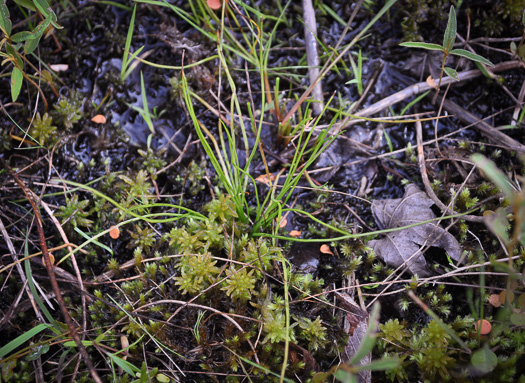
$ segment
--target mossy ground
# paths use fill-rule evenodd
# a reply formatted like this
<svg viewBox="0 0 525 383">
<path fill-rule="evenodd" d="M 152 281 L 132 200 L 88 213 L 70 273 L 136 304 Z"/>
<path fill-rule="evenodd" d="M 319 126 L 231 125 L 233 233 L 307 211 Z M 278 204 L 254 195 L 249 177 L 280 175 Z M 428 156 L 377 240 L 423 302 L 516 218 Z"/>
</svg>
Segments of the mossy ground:
<svg viewBox="0 0 525 383">
<path fill-rule="evenodd" d="M 66 247 L 52 251 L 60 269 L 59 284 L 69 312 L 78 325 L 91 357 L 106 381 L 128 382 L 137 378 L 135 367 L 158 381 L 279 381 L 286 348 L 288 364 L 284 377 L 296 381 L 309 381 L 316 372 L 327 372 L 339 363 L 350 333 L 344 330 L 345 314 L 331 292 L 357 280 L 365 305 L 379 296 L 382 309 L 379 339 L 373 358 L 397 355 L 402 363 L 395 369 L 373 375 L 379 381 L 471 381 L 517 381 L 524 376 L 522 256 L 515 259 L 511 269 L 483 263 L 523 253 L 523 247 L 504 248 L 484 225 L 457 220 L 450 230 L 465 246 L 465 266 L 474 266 L 455 277 L 422 281 L 403 273 L 392 285 L 384 282 L 394 271 L 367 248 L 368 237 L 331 242 L 340 234 L 298 213 L 289 214 L 287 224 L 276 233 L 287 236 L 292 230 L 302 231 L 301 238 L 324 240 L 294 248 L 290 242 L 273 239 L 271 226 L 252 232 L 256 212 L 256 194 L 268 194 L 269 186 L 258 182 L 248 186 L 244 221 L 200 145 L 184 105 L 181 73 L 142 65 L 122 82 L 119 67 L 132 11 L 107 3 L 83 3 L 77 7 L 64 3 L 54 5 L 62 29 L 54 32 L 63 49 L 56 54 L 53 39 L 44 39 L 39 46 L 41 64 L 67 64 L 69 69 L 41 87 L 51 107 L 46 112 L 31 85 L 23 90 L 24 104 L 9 104 L 8 77 L 0 78 L 0 98 L 11 118 L 0 119 L 0 154 L 50 209 L 63 228 L 65 239 L 42 208 L 47 247 L 52 248 L 68 243 L 84 246 L 71 258 Z M 302 179 L 291 203 L 343 232 L 356 233 L 376 226 L 368 204 L 343 193 L 358 194 L 365 169 L 375 169 L 363 194 L 366 200 L 399 197 L 406 181 L 421 182 L 414 154 L 415 137 L 410 123 L 385 126 L 389 138 L 373 149 L 373 155 L 407 148 L 401 154 L 365 159 L 355 177 L 341 169 L 323 190 L 312 190 L 308 181 Z M 396 44 L 409 36 L 440 42 L 450 4 L 432 1 L 418 7 L 409 1 L 399 3 L 372 29 L 370 38 L 359 45 L 365 55 L 364 74 L 367 81 L 380 60 L 395 66 L 412 54 Z M 0 360 L 4 381 L 16 382 L 35 381 L 37 375 L 47 381 L 90 381 L 90 376 L 76 349 L 46 329 Z M 166 65 L 182 65 L 182 48 L 170 44 L 169 35 L 185 44 L 187 65 L 216 53 L 216 43 L 204 38 L 189 24 L 160 5 L 138 5 L 132 49 L 146 44 L 149 60 Z M 470 153 L 483 152 L 508 174 L 523 176 L 523 167 L 516 154 L 496 148 L 472 130 L 443 142 L 440 160 L 428 168 L 436 195 L 447 204 L 464 179 L 464 165 Z M 307 85 L 301 23 L 293 16 L 301 12 L 301 2 L 291 2 L 275 35 L 269 59 L 271 89 L 279 78 L 281 110 L 291 107 Z M 6 168 L 0 170 L 0 217 L 19 257 L 40 251 L 31 208 Z M 22 291 L 19 271 L 12 266 L 0 272 L 1 346 L 32 329 L 41 321 Z M 244 72 L 244 62 L 228 56 L 245 115 L 267 113 L 269 122 L 261 140 L 279 160 L 269 164 L 271 173 L 281 170 L 283 148 L 270 110 L 257 110 L 263 93 L 257 71 Z M 480 116 L 495 113 L 494 125 L 508 122 L 508 96 L 494 80 L 484 80 L 452 90 L 449 97 Z M 461 213 L 476 207 L 492 212 L 509 204 L 489 181 L 477 175 L 457 197 L 454 207 Z M 324 6 L 346 22 L 354 7 L 343 0 L 327 4 L 315 2 L 320 40 L 325 46 L 324 61 L 345 27 Z M 212 60 L 185 72 L 191 92 L 219 108 L 210 91 L 231 92 L 229 85 L 218 82 L 219 60 Z M 485 6 L 474 8 L 473 37 L 520 36 L 508 21 L 515 17 L 500 6 L 484 19 Z M 345 84 L 352 77 L 348 60 L 328 74 L 323 84 L 326 95 L 336 92 L 333 107 L 338 108 L 359 97 L 356 87 Z M 39 254 L 22 264 L 22 274 L 33 279 L 52 304 L 46 307 L 54 321 L 62 322 Z M 386 69 L 364 103 L 368 105 L 403 87 Z M 497 362 L 490 371 L 472 367 L 471 352 L 487 347 L 497 354 Z M 269 29 L 285 4 L 277 1 L 251 3 L 269 18 L 260 25 Z M 464 347 L 407 296 L 411 290 L 468 346 Z M 139 110 L 143 107 L 139 73 L 142 68 L 155 132 L 151 132 Z M 426 253 L 437 275 L 452 271 L 443 252 Z M 216 116 L 202 103 L 195 103 L 196 113 L 217 137 Z M 372 18 L 379 5 L 367 2 L 352 25 L 355 30 Z M 495 331 L 486 337 L 477 334 L 473 324 L 480 316 L 492 322 Z M 508 91 L 518 95 L 524 75 L 516 71 L 506 75 Z M 184 11 L 204 14 L 205 1 L 175 1 Z M 489 297 L 502 291 L 514 294 L 500 309 L 489 303 Z M 2 267 L 10 265 L 12 250 L 1 240 Z M 442 121 L 439 136 L 457 129 L 458 120 Z M 251 169 L 254 177 L 264 172 L 262 155 L 258 154 Z M 296 251 L 318 261 L 315 268 L 306 270 Z M 107 116 L 106 124 L 96 124 L 90 119 L 99 113 Z M 411 18 L 432 15 L 432 27 Z M 202 28 L 217 30 L 217 23 L 200 20 Z M 108 236 L 112 226 L 120 226 L 118 239 Z M 243 26 L 228 25 L 241 40 Z M 26 17 L 13 6 L 13 22 Z M 433 127 L 428 123 L 424 139 L 433 139 Z M 328 124 L 335 114 L 329 110 L 321 121 Z M 508 134 L 522 141 L 521 127 Z M 432 104 L 422 101 L 421 110 L 435 110 Z M 484 51 L 493 60 L 504 60 L 496 53 Z M 458 12 L 460 23 L 466 25 L 466 12 Z M 366 122 L 363 130 L 375 128 L 375 122 Z M 319 250 L 322 243 L 330 246 L 330 253 Z M 505 2 L 511 10 L 520 2 Z M 129 364 L 116 365 L 117 356 Z M 67 180 L 90 187 L 76 187 Z M 82 279 L 84 291 L 76 282 Z"/>
</svg>

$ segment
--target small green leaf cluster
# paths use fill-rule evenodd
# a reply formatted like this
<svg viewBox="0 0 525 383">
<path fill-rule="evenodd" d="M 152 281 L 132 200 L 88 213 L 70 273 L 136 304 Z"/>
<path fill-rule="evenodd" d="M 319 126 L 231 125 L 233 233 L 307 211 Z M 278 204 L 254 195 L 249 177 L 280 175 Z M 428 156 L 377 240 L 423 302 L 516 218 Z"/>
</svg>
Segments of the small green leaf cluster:
<svg viewBox="0 0 525 383">
<path fill-rule="evenodd" d="M 166 165 L 166 161 L 164 161 L 161 157 L 166 150 L 161 150 L 156 153 L 150 147 L 146 151 L 139 149 L 138 152 L 140 156 L 141 156 L 143 160 L 142 167 L 146 169 L 147 172 L 150 176 L 154 182 L 157 178 L 157 172 L 161 169 Z"/>
<path fill-rule="evenodd" d="M 298 338 L 305 339 L 308 343 L 309 351 L 316 351 L 319 349 L 324 347 L 328 343 L 327 339 L 327 335 L 326 328 L 322 324 L 321 318 L 317 315 L 316 319 L 312 320 L 306 317 L 301 317 L 293 316 L 293 317 L 298 325 Z"/>
<path fill-rule="evenodd" d="M 242 267 L 238 269 L 232 264 L 229 269 L 226 269 L 227 278 L 224 283 L 227 285 L 222 288 L 231 299 L 243 303 L 249 300 L 252 296 L 257 280 L 256 276 L 253 275 L 255 269 L 253 269 L 248 272 L 246 267 Z"/>
<path fill-rule="evenodd" d="M 66 129 L 71 129 L 74 124 L 78 123 L 83 116 L 82 105 L 80 101 L 76 92 L 72 92 L 70 97 L 63 96 L 59 99 L 58 103 L 54 105 L 55 113 L 58 122 L 62 124 Z"/>
<path fill-rule="evenodd" d="M 420 330 L 409 330 L 396 318 L 379 325 L 380 332 L 379 350 L 387 356 L 398 355 L 402 363 L 398 367 L 386 372 L 387 376 L 392 380 L 405 381 L 412 381 L 417 378 L 432 381 L 449 381 L 451 377 L 450 372 L 457 364 L 458 350 L 451 346 L 451 337 L 441 325 L 433 320 Z"/>
<path fill-rule="evenodd" d="M 22 31 L 16 33 L 12 33 L 12 23 L 8 6 L 5 0 L 0 3 L 0 31 L 1 35 L 0 44 L 0 55 L 3 59 L 1 65 L 11 63 L 13 66 L 11 74 L 11 93 L 13 102 L 17 100 L 22 86 L 24 77 L 27 77 L 24 71 L 24 57 L 32 53 L 37 48 L 41 38 L 46 30 L 51 27 L 58 29 L 62 28 L 57 23 L 57 18 L 47 0 L 20 1 L 16 4 L 24 8 L 24 12 L 33 12 L 38 13 L 44 18 L 32 30 Z M 37 86 L 33 81 L 33 85 Z"/>
<path fill-rule="evenodd" d="M 457 36 L 457 26 L 456 13 L 454 7 L 451 5 L 447 27 L 445 31 L 442 45 L 432 43 L 420 42 L 406 42 L 399 44 L 402 46 L 416 48 L 423 48 L 423 49 L 440 51 L 443 53 L 443 57 L 439 82 L 437 89 L 440 85 L 442 76 L 444 71 L 449 76 L 457 80 L 458 76 L 457 72 L 453 69 L 445 66 L 445 62 L 448 55 L 453 55 L 461 57 L 490 66 L 495 66 L 490 61 L 479 55 L 463 49 L 452 49 Z"/>
<path fill-rule="evenodd" d="M 70 198 L 66 196 L 66 204 L 59 207 L 59 211 L 55 213 L 56 217 L 62 218 L 62 225 L 66 224 L 73 227 L 79 227 L 81 226 L 89 228 L 93 226 L 93 221 L 86 217 L 89 217 L 92 211 L 86 211 L 86 209 L 90 203 L 90 200 L 85 200 L 79 201 L 79 198 L 77 194 L 73 194 Z"/>
<path fill-rule="evenodd" d="M 53 120 L 51 116 L 47 112 L 42 116 L 38 112 L 32 124 L 29 133 L 41 146 L 52 143 L 52 140 L 56 133 L 57 127 L 53 125 Z"/>
<path fill-rule="evenodd" d="M 128 232 L 132 238 L 132 242 L 131 240 L 127 247 L 135 248 L 140 251 L 148 252 L 150 248 L 154 246 L 156 239 L 156 233 L 150 226 L 146 226 L 142 229 L 139 223 L 134 226 L 136 230 Z"/>
<path fill-rule="evenodd" d="M 216 265 L 217 261 L 212 259 L 211 253 L 207 252 L 203 254 L 188 254 L 183 256 L 178 266 L 181 275 L 175 278 L 175 279 L 180 291 L 184 294 L 197 294 L 209 287 L 216 279 L 220 271 L 220 270 Z"/>
<path fill-rule="evenodd" d="M 152 185 L 148 180 L 148 174 L 145 170 L 141 169 L 137 173 L 134 179 L 126 175 L 119 175 L 119 177 L 124 183 L 120 185 L 121 192 L 119 202 L 125 209 L 133 207 L 136 214 L 146 214 L 146 209 L 139 206 L 147 203 L 152 189 Z M 121 209 L 114 209 L 121 215 L 121 219 L 124 219 L 127 215 L 125 211 Z M 139 205 L 136 209 L 134 205 Z"/>
</svg>

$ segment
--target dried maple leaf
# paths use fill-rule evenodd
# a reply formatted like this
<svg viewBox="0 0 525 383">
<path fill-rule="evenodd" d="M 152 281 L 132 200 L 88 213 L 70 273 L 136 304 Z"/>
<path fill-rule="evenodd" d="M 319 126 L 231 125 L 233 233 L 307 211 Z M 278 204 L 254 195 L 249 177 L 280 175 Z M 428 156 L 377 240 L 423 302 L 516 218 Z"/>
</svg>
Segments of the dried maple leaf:
<svg viewBox="0 0 525 383">
<path fill-rule="evenodd" d="M 432 275 L 427 268 L 425 259 L 420 251 L 420 245 L 432 246 L 444 249 L 453 260 L 459 261 L 462 251 L 460 244 L 453 236 L 442 228 L 437 221 L 388 233 L 384 239 L 370 241 L 369 244 L 375 252 L 379 256 L 389 265 L 397 267 L 406 262 L 410 273 L 422 276 Z M 434 202 L 414 184 L 408 184 L 403 198 L 397 199 L 377 200 L 373 201 L 372 212 L 377 224 L 384 229 L 390 229 L 418 223 L 437 218 L 430 208 Z"/>
</svg>

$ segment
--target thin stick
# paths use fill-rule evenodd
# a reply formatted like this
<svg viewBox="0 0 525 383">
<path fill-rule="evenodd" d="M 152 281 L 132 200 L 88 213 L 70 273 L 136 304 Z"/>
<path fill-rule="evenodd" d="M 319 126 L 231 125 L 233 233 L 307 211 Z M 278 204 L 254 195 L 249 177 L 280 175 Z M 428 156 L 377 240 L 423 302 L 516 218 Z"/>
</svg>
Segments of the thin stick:
<svg viewBox="0 0 525 383">
<path fill-rule="evenodd" d="M 324 108 L 322 84 L 320 80 L 316 82 L 320 72 L 319 67 L 319 58 L 317 50 L 317 33 L 315 13 L 312 2 L 312 0 L 303 0 L 303 6 L 304 28 L 306 51 L 310 84 L 315 84 L 315 85 L 312 91 L 312 95 L 314 100 L 313 107 L 313 111 L 315 115 L 320 115 Z"/>
<path fill-rule="evenodd" d="M 58 303 L 63 315 L 71 335 L 75 342 L 93 379 L 97 383 L 102 383 L 102 381 L 95 369 L 93 364 L 80 338 L 66 306 L 57 282 L 50 256 L 45 239 L 45 235 L 42 223 L 42 219 L 32 193 L 18 175 L 1 157 L 0 162 L 4 168 L 6 168 L 13 177 L 26 196 L 32 207 L 35 215 L 35 221 L 39 236 L 41 249 L 44 257 L 45 262 L 44 263 L 54 292 Z"/>
</svg>

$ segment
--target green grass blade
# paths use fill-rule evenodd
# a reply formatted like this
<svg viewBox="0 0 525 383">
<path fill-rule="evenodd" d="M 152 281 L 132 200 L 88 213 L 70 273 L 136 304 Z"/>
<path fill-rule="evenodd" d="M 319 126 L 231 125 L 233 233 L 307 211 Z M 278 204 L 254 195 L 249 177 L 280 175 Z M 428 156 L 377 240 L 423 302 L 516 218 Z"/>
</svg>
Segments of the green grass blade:
<svg viewBox="0 0 525 383">
<path fill-rule="evenodd" d="M 88 240 L 92 240 L 93 243 L 109 252 L 113 257 L 113 252 L 109 247 L 90 237 L 85 233 L 77 227 L 75 227 L 74 230 L 78 233 L 84 238 Z"/>
<path fill-rule="evenodd" d="M 30 330 L 19 336 L 1 348 L 0 349 L 0 359 L 6 356 L 12 351 L 18 347 L 22 345 L 36 335 L 52 326 L 48 324 L 39 324 Z"/>
<path fill-rule="evenodd" d="M 126 77 L 125 75 L 126 73 L 126 69 L 128 68 L 129 64 L 128 58 L 133 34 L 135 19 L 137 5 L 135 4 L 129 26 L 123 55 L 121 70 L 121 81 L 124 81 Z"/>
</svg>

